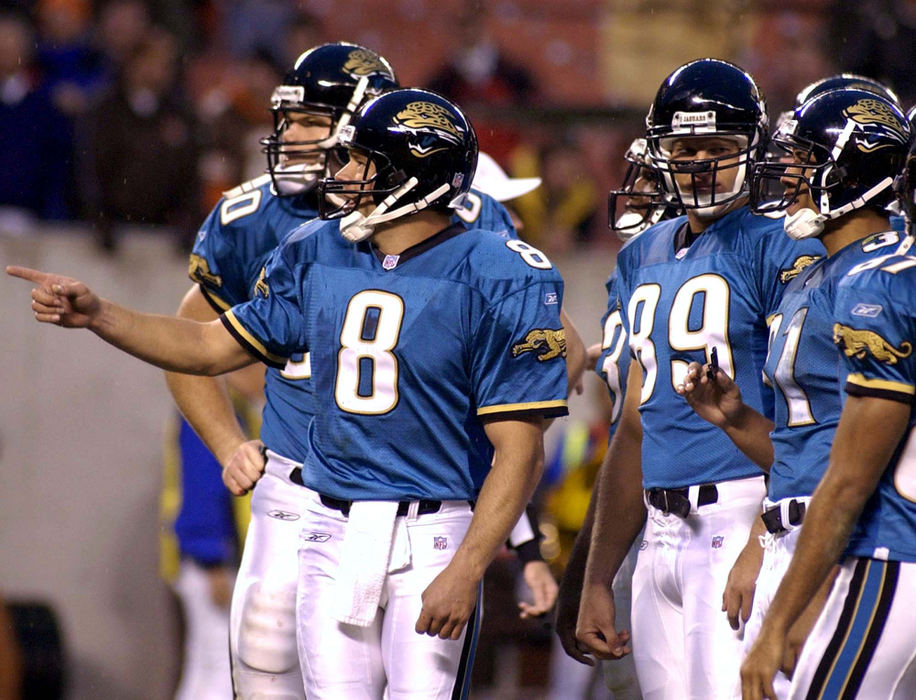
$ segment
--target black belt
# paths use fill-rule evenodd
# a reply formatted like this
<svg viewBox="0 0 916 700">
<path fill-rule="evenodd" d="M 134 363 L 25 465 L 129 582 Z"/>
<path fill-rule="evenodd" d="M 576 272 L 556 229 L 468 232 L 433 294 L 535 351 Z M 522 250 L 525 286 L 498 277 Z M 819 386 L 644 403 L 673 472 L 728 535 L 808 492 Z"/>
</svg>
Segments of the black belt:
<svg viewBox="0 0 916 700">
<path fill-rule="evenodd" d="M 777 505 L 764 511 L 761 517 L 768 532 L 772 534 L 779 534 L 789 531 L 790 526 L 800 526 L 803 520 L 806 510 L 806 504 L 794 499 L 788 502 L 787 511 L 789 521 L 788 524 L 783 523 L 781 506 Z"/>
<path fill-rule="evenodd" d="M 691 505 L 688 495 L 688 488 L 653 488 L 645 490 L 645 494 L 648 504 L 666 513 L 671 513 L 683 518 L 689 516 Z M 715 484 L 705 484 L 700 486 L 697 499 L 697 507 L 716 503 L 718 499 L 718 491 Z"/>
<path fill-rule="evenodd" d="M 329 508 L 340 511 L 344 516 L 348 516 L 353 502 L 354 501 L 338 499 L 321 494 L 319 494 L 320 500 L 323 505 Z M 436 500 L 419 500 L 417 512 L 418 515 L 423 515 L 435 513 L 439 511 L 442 505 L 442 501 Z M 409 511 L 411 501 L 401 501 L 398 503 L 397 516 L 406 516 Z"/>
</svg>

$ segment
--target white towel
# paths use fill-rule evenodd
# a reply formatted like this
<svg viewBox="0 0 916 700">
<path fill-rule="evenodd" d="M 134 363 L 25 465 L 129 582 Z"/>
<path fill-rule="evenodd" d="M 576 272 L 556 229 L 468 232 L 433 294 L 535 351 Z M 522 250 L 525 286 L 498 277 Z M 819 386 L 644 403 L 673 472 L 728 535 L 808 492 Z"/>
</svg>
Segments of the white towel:
<svg viewBox="0 0 916 700">
<path fill-rule="evenodd" d="M 398 505 L 395 501 L 354 501 L 351 506 L 341 551 L 334 595 L 331 608 L 331 616 L 341 622 L 366 628 L 371 625 L 377 613 L 386 576 L 388 571 Z"/>
</svg>

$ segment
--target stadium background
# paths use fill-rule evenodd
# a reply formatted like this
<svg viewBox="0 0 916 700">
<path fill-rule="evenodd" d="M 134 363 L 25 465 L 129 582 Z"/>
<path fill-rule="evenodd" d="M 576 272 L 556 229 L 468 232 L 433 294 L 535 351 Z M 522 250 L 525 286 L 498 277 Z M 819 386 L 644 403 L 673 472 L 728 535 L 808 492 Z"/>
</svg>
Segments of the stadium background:
<svg viewBox="0 0 916 700">
<path fill-rule="evenodd" d="M 540 174 L 551 185 L 520 206 L 533 241 L 545 249 L 563 273 L 567 286 L 566 308 L 588 344 L 599 341 L 605 277 L 612 270 L 619 243 L 606 229 L 605 194 L 622 175 L 621 154 L 638 131 L 659 82 L 679 63 L 705 55 L 733 59 L 755 75 L 769 98 L 771 116 L 790 105 L 796 91 L 812 80 L 846 68 L 891 80 L 909 108 L 916 83 L 893 59 L 909 50 L 916 25 L 912 3 L 890 0 L 733 2 L 605 0 L 496 0 L 480 3 L 440 0 L 170 1 L 149 4 L 148 21 L 170 37 L 175 67 L 166 90 L 186 111 L 195 155 L 194 200 L 172 218 L 149 225 L 144 217 L 100 217 L 86 160 L 94 146 L 80 137 L 80 128 L 117 76 L 85 84 L 81 107 L 62 101 L 65 129 L 72 129 L 71 155 L 57 160 L 71 178 L 59 207 L 51 212 L 4 195 L 0 205 L 0 249 L 3 261 L 72 274 L 92 282 L 101 294 L 146 311 L 173 313 L 187 285 L 185 250 L 195 227 L 221 188 L 263 168 L 254 135 L 269 131 L 265 107 L 276 69 L 289 54 L 283 42 L 307 41 L 296 47 L 343 39 L 367 45 L 390 59 L 404 85 L 430 85 L 460 55 L 469 37 L 486 38 L 511 67 L 506 84 L 491 83 L 459 100 L 478 126 L 482 145 L 515 175 Z M 3 325 L 0 420 L 0 592 L 6 599 L 46 601 L 58 614 L 67 652 L 67 698 L 167 698 L 178 664 L 172 603 L 158 574 L 158 511 L 164 427 L 172 406 L 160 372 L 110 349 L 88 333 L 65 332 L 33 323 L 27 307 L 28 285 L 4 276 L 0 282 L 0 319 Z M 77 41 L 97 49 L 104 4 L 70 0 L 3 3 L 3 9 L 23 13 L 37 33 L 31 48 L 47 49 L 62 19 L 77 22 Z M 36 164 L 8 147 L 17 124 L 0 108 L 0 172 L 5 183 L 25 176 Z M 182 175 L 164 155 L 148 180 L 120 183 L 143 203 L 145 188 Z M 48 77 L 39 64 L 40 52 L 20 59 L 37 87 Z M 572 401 L 572 420 L 593 421 L 595 409 L 584 396 Z M 228 116 L 238 116 L 230 137 L 212 138 Z M 524 72 L 526 89 L 516 91 L 513 69 Z M 302 33 L 287 36 L 292 21 Z"/>
</svg>

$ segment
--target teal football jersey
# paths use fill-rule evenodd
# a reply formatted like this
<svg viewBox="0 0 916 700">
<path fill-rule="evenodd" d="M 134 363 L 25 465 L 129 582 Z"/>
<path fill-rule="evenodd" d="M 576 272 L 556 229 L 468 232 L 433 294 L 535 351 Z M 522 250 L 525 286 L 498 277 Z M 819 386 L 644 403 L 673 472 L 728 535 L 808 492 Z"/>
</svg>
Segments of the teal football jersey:
<svg viewBox="0 0 916 700">
<path fill-rule="evenodd" d="M 618 255 L 618 291 L 631 354 L 643 367 L 642 387 L 627 387 L 627 391 L 640 391 L 640 409 L 643 428 L 642 463 L 644 487 L 677 487 L 749 477 L 760 474 L 759 468 L 743 456 L 723 432 L 700 418 L 675 390 L 691 361 L 706 363 L 715 347 L 720 368 L 739 384 L 746 402 L 765 415 L 772 416 L 772 392 L 762 384 L 762 373 L 767 347 L 766 317 L 776 310 L 787 281 L 825 252 L 819 241 L 794 242 L 785 235 L 781 221 L 752 215 L 745 206 L 716 220 L 686 248 L 675 249 L 678 232 L 686 225 L 686 216 L 659 223 L 626 243 Z"/>
<path fill-rule="evenodd" d="M 613 406 L 611 411 L 608 444 L 612 440 L 617 427 L 623 403 L 630 358 L 629 350 L 627 346 L 627 336 L 623 322 L 620 299 L 617 289 L 617 268 L 611 274 L 605 284 L 608 295 L 608 307 L 601 320 L 602 335 L 601 350 L 595 369 L 599 376 L 606 384 Z"/>
<path fill-rule="evenodd" d="M 492 448 L 482 428 L 485 417 L 522 411 L 548 416 L 566 414 L 565 340 L 559 318 L 563 280 L 543 255 L 525 243 L 456 224 L 398 256 L 383 256 L 368 242 L 350 245 L 338 233 L 337 221 L 305 224 L 277 250 L 253 300 L 224 314 L 224 324 L 245 347 L 270 364 L 282 367 L 291 354 L 310 351 L 315 415 L 309 431 L 309 450 L 303 471 L 303 482 L 312 489 L 337 498 L 358 500 L 475 499 L 492 460 Z"/>
<path fill-rule="evenodd" d="M 913 351 L 916 343 L 916 256 L 894 255 L 875 259 L 850 271 L 838 286 L 833 336 L 839 350 L 842 364 L 841 374 L 847 395 L 877 397 L 902 402 L 912 407 L 916 393 L 916 355 Z M 850 539 L 847 554 L 905 562 L 916 562 L 916 445 L 912 437 L 916 419 L 911 408 L 909 428 L 890 461 L 873 495 L 867 503 Z"/>
<path fill-rule="evenodd" d="M 242 185 L 227 193 L 217 204 L 200 229 L 192 252 L 189 273 L 214 308 L 222 312 L 249 299 L 271 253 L 298 225 L 317 217 L 317 203 L 313 195 L 290 198 L 273 195 L 269 174 Z M 289 357 L 283 368 L 269 367 L 265 379 L 265 402 L 260 439 L 273 451 L 295 461 L 303 462 L 308 449 L 306 437 L 312 414 L 310 377 L 311 365 L 308 354 L 296 353 Z M 465 207 L 457 212 L 454 218 L 514 238 L 516 234 L 506 208 L 484 193 L 472 192 Z"/>
<path fill-rule="evenodd" d="M 842 408 L 839 387 L 839 361 L 833 339 L 833 325 L 836 319 L 835 305 L 837 284 L 850 270 L 872 259 L 895 251 L 902 239 L 898 233 L 891 231 L 872 235 L 848 245 L 830 257 L 818 260 L 789 282 L 777 312 L 769 317 L 770 347 L 764 371 L 768 383 L 775 391 L 774 429 L 771 435 L 774 451 L 774 461 L 770 471 L 769 498 L 775 502 L 784 498 L 811 496 L 828 464 L 830 450 Z"/>
</svg>

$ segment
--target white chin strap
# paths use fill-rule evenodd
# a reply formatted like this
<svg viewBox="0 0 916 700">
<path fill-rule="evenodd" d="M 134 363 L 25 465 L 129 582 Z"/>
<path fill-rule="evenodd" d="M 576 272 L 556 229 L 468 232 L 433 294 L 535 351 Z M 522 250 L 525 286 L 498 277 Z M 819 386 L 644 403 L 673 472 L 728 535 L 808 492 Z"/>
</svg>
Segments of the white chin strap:
<svg viewBox="0 0 916 700">
<path fill-rule="evenodd" d="M 279 195 L 296 195 L 313 189 L 324 170 L 322 165 L 301 163 L 295 165 L 275 167 L 273 175 Z"/>
<path fill-rule="evenodd" d="M 784 219 L 784 229 L 787 235 L 794 240 L 802 240 L 820 235 L 824 228 L 824 223 L 829 218 L 806 207 L 793 214 L 787 214 Z"/>
<path fill-rule="evenodd" d="M 825 221 L 836 219 L 863 206 L 874 197 L 892 185 L 893 179 L 889 177 L 884 179 L 854 200 L 833 211 L 829 210 L 829 197 L 825 190 L 821 196 L 821 206 L 823 213 L 819 213 L 807 207 L 785 217 L 784 222 L 784 230 L 789 237 L 795 240 L 800 240 L 817 236 L 823 232 Z"/>
<path fill-rule="evenodd" d="M 340 233 L 349 242 L 357 243 L 365 240 L 373 235 L 376 226 L 422 210 L 448 192 L 449 184 L 444 184 L 421 199 L 410 203 L 396 209 L 390 209 L 398 200 L 418 185 L 417 177 L 412 177 L 390 195 L 383 200 L 370 214 L 364 215 L 357 210 L 341 218 Z"/>
</svg>

